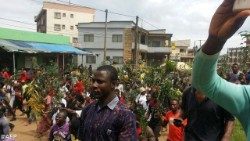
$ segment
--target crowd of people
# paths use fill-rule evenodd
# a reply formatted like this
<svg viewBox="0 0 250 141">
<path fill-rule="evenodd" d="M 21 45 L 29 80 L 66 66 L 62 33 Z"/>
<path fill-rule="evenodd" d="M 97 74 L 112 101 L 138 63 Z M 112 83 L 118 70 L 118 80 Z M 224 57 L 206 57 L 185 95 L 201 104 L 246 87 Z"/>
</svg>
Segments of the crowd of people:
<svg viewBox="0 0 250 141">
<path fill-rule="evenodd" d="M 232 133 L 235 117 L 241 122 L 249 140 L 250 136 L 249 107 L 249 87 L 250 73 L 245 71 L 241 72 L 238 64 L 232 64 L 232 70 L 225 75 L 216 68 L 216 62 L 220 51 L 225 43 L 241 26 L 250 14 L 249 10 L 237 12 L 232 11 L 234 0 L 224 0 L 214 15 L 210 24 L 209 35 L 208 39 L 202 47 L 197 53 L 194 63 L 192 77 L 192 84 L 178 85 L 178 78 L 174 77 L 171 85 L 179 87 L 182 92 L 181 99 L 169 98 L 166 106 L 162 108 L 162 99 L 158 97 L 160 90 L 158 83 L 153 86 L 139 85 L 135 88 L 125 88 L 123 84 L 118 79 L 118 72 L 113 66 L 109 65 L 100 66 L 94 71 L 88 69 L 88 79 L 92 80 L 89 86 L 77 75 L 83 73 L 80 69 L 76 69 L 72 72 L 61 75 L 57 87 L 46 87 L 48 90 L 42 90 L 45 94 L 42 99 L 37 98 L 37 103 L 42 103 L 42 111 L 31 105 L 29 101 L 33 95 L 27 94 L 30 84 L 43 81 L 36 76 L 43 74 L 41 71 L 48 71 L 44 69 L 40 70 L 21 70 L 20 75 L 13 75 L 5 69 L 1 72 L 0 83 L 0 128 L 1 140 L 12 140 L 9 138 L 2 138 L 10 134 L 11 130 L 15 127 L 10 121 L 18 120 L 16 117 L 16 110 L 19 109 L 23 116 L 27 115 L 27 125 L 36 120 L 38 121 L 36 133 L 38 137 L 47 135 L 49 141 L 91 141 L 95 140 L 101 141 L 116 140 L 133 141 L 142 140 L 155 141 L 159 140 L 162 129 L 168 125 L 168 134 L 166 138 L 167 141 L 229 141 Z M 131 102 L 127 98 L 131 89 L 138 89 L 139 92 Z M 50 78 L 42 83 L 53 84 L 48 82 L 56 78 Z"/>
<path fill-rule="evenodd" d="M 162 106 L 158 96 L 160 89 L 156 86 L 151 87 L 141 86 L 137 88 L 139 92 L 132 102 L 128 100 L 128 91 L 118 79 L 118 74 L 115 68 L 111 66 L 101 66 L 95 71 L 87 70 L 92 72 L 88 74 L 91 81 L 89 88 L 85 87 L 85 83 L 77 77 L 80 73 L 79 69 L 73 71 L 67 75 L 62 77 L 58 92 L 63 95 L 59 100 L 59 102 L 55 102 L 55 93 L 52 91 L 47 91 L 48 93 L 43 99 L 44 108 L 42 112 L 41 118 L 37 119 L 32 112 L 32 107 L 26 104 L 29 99 L 25 93 L 29 84 L 36 79 L 34 71 L 30 76 L 27 70 L 23 70 L 13 79 L 9 72 L 2 71 L 1 80 L 1 114 L 1 135 L 8 135 L 15 125 L 10 122 L 16 119 L 16 108 L 20 111 L 22 116 L 27 116 L 27 125 L 32 123 L 32 121 L 37 120 L 37 137 L 45 136 L 49 133 L 48 140 L 108 140 L 113 139 L 158 141 L 163 129 L 168 128 L 167 141 L 182 141 L 184 137 L 187 140 L 222 140 L 222 138 L 230 138 L 234 123 L 234 116 L 218 105 L 214 103 L 201 92 L 188 84 L 183 84 L 183 79 L 176 76 L 172 78 L 173 87 L 178 87 L 183 90 L 182 98 L 178 99 L 169 99 L 167 106 L 163 111 L 159 110 Z M 237 64 L 233 64 L 231 71 L 227 73 L 225 79 L 231 82 L 239 84 L 243 81 L 241 75 L 242 73 Z M 243 79 L 247 77 L 248 73 L 245 73 Z M 141 119 L 145 119 L 144 124 Z M 12 118 L 7 120 L 10 116 Z"/>
</svg>

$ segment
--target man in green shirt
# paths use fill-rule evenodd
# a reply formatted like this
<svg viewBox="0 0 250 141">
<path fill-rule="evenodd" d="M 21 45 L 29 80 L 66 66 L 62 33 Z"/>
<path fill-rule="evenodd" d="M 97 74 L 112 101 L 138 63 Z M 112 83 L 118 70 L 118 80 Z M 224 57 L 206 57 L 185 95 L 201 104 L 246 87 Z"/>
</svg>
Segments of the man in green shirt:
<svg viewBox="0 0 250 141">
<path fill-rule="evenodd" d="M 195 59 L 193 69 L 193 86 L 197 89 L 203 92 L 208 97 L 216 103 L 237 117 L 240 121 L 247 135 L 248 141 L 250 141 L 250 86 L 244 85 L 239 85 L 228 82 L 220 77 L 217 73 L 217 62 L 219 54 L 227 40 L 242 26 L 244 22 L 250 14 L 250 10 L 245 10 L 237 12 L 233 12 L 233 5 L 236 0 L 224 0 L 222 4 L 219 6 L 212 19 L 210 25 L 208 38 L 202 47 L 197 53 Z"/>
</svg>

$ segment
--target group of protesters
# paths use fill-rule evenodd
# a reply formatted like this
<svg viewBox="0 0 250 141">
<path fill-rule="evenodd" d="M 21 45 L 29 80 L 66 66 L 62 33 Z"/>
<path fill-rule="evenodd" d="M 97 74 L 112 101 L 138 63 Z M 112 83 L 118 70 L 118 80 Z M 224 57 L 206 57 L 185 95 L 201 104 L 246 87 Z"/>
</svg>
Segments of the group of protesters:
<svg viewBox="0 0 250 141">
<path fill-rule="evenodd" d="M 230 140 L 234 124 L 234 116 L 239 119 L 247 135 L 248 140 L 250 139 L 249 120 L 249 93 L 249 73 L 239 71 L 239 66 L 234 64 L 231 71 L 222 79 L 219 75 L 223 76 L 221 72 L 216 72 L 216 64 L 220 51 L 228 39 L 239 29 L 250 14 L 250 10 L 234 11 L 232 9 L 235 0 L 224 0 L 215 13 L 211 21 L 208 38 L 202 47 L 197 53 L 194 62 L 192 77 L 192 85 L 181 85 L 183 94 L 181 99 L 169 99 L 167 106 L 160 110 L 161 102 L 158 96 L 159 90 L 158 83 L 153 86 L 139 86 L 134 89 L 140 90 L 136 97 L 131 101 L 127 100 L 131 88 L 125 89 L 118 79 L 118 72 L 113 66 L 109 65 L 100 66 L 89 76 L 91 83 L 90 87 L 85 87 L 83 80 L 77 77 L 77 70 L 66 75 L 62 75 L 62 81 L 58 90 L 62 96 L 58 98 L 54 89 L 45 90 L 47 94 L 43 98 L 44 105 L 40 119 L 35 119 L 38 117 L 32 111 L 37 109 L 32 109 L 32 105 L 26 106 L 24 103 L 29 101 L 29 97 L 25 97 L 28 85 L 36 80 L 35 71 L 30 70 L 29 72 L 22 70 L 19 78 L 15 77 L 13 78 L 10 73 L 5 70 L 1 73 L 0 110 L 0 131 L 1 137 L 8 134 L 15 127 L 7 119 L 8 116 L 12 116 L 11 121 L 17 120 L 15 112 L 17 108 L 25 115 L 26 113 L 28 124 L 35 120 L 39 120 L 37 127 L 38 138 L 42 136 L 48 131 L 48 141 L 68 141 L 72 140 L 91 141 L 101 141 L 116 140 L 135 141 L 139 140 L 158 141 L 161 133 L 162 127 L 168 125 L 168 129 L 167 141 L 199 141 L 214 140 L 226 141 Z M 178 79 L 173 79 L 173 86 Z"/>
<path fill-rule="evenodd" d="M 2 71 L 1 84 L 1 103 L 2 107 L 1 116 L 6 124 L 2 125 L 1 134 L 8 134 L 15 127 L 10 121 L 17 120 L 16 115 L 16 108 L 21 112 L 21 116 L 27 116 L 27 125 L 31 124 L 34 120 L 37 120 L 37 137 L 40 137 L 48 135 L 49 140 L 82 140 L 87 139 L 81 135 L 82 130 L 87 131 L 82 129 L 81 128 L 82 123 L 90 124 L 92 120 L 95 110 L 91 111 L 91 119 L 82 119 L 83 114 L 82 110 L 90 106 L 103 98 L 103 96 L 99 96 L 100 93 L 104 93 L 108 86 L 105 86 L 103 91 L 99 90 L 98 86 L 95 86 L 95 83 L 105 83 L 100 81 L 104 81 L 98 72 L 98 68 L 94 73 L 88 71 L 88 76 L 92 83 L 89 88 L 86 87 L 84 82 L 79 77 L 81 67 L 75 69 L 66 75 L 61 80 L 58 92 L 63 95 L 56 103 L 53 92 L 47 91 L 48 93 L 44 99 L 44 109 L 40 118 L 36 119 L 36 116 L 32 114 L 32 109 L 26 103 L 29 99 L 25 96 L 27 85 L 36 79 L 35 72 L 32 73 L 23 69 L 19 73 L 14 80 L 11 75 L 5 75 L 11 73 Z M 234 121 L 234 117 L 225 111 L 219 113 L 215 110 L 221 110 L 220 107 L 213 108 L 209 111 L 216 111 L 211 118 L 211 121 L 207 120 L 209 116 L 205 117 L 198 117 L 194 114 L 197 112 L 197 107 L 193 105 L 197 102 L 201 104 L 203 100 L 199 101 L 201 98 L 197 98 L 196 90 L 190 86 L 189 80 L 185 84 L 183 82 L 186 78 L 180 78 L 179 75 L 175 75 L 171 80 L 173 87 L 177 87 L 182 90 L 183 98 L 177 99 L 167 98 L 167 104 L 162 111 L 162 101 L 159 101 L 158 96 L 160 90 L 158 85 L 150 87 L 141 85 L 137 87 L 138 93 L 134 99 L 130 102 L 128 99 L 130 89 L 125 88 L 125 84 L 119 83 L 116 70 L 111 66 L 101 66 L 105 68 L 99 72 L 110 71 L 109 68 L 114 69 L 115 70 L 108 74 L 117 76 L 115 84 L 107 95 L 114 93 L 114 97 L 118 98 L 119 103 L 127 107 L 126 109 L 135 115 L 123 120 L 131 121 L 131 127 L 127 130 L 131 130 L 127 138 L 127 140 L 142 140 L 157 141 L 160 137 L 163 130 L 167 128 L 168 133 L 167 138 L 170 141 L 182 141 L 184 134 L 188 135 L 190 128 L 191 130 L 198 129 L 202 127 L 187 122 L 187 120 L 194 122 L 201 122 L 200 124 L 205 125 L 207 129 L 205 130 L 209 131 L 208 125 L 218 125 L 218 131 L 215 131 L 215 138 L 222 138 L 224 132 L 225 134 L 226 121 Z M 238 83 L 241 79 L 241 72 L 237 64 L 234 64 L 227 76 L 228 81 L 234 80 L 231 82 Z M 202 137 L 208 138 L 207 134 L 203 136 L 201 133 L 197 133 L 196 138 L 204 138 Z M 205 119 L 211 123 L 204 123 L 198 119 L 207 118 Z M 95 139 L 103 138 L 104 141 L 106 138 L 100 135 L 98 136 L 95 135 Z M 97 115 L 100 119 L 98 120 L 104 120 L 105 115 Z M 98 132 L 89 128 L 88 134 L 91 135 L 91 132 Z M 220 117 L 221 123 L 216 123 L 218 119 L 215 117 Z M 136 130 L 133 138 L 132 128 Z M 204 112 L 207 107 L 203 108 L 205 109 L 198 111 L 200 112 Z M 230 126 L 230 130 L 226 130 L 231 132 L 233 127 L 234 126 Z M 141 118 L 145 119 L 145 123 L 141 122 Z M 12 116 L 9 122 L 6 118 Z M 113 120 L 110 116 L 108 120 Z M 196 128 L 192 129 L 193 125 Z M 89 136 L 87 138 L 92 138 L 93 137 Z M 245 75 L 247 79 L 247 72 Z M 126 139 L 124 135 L 123 139 Z"/>
</svg>

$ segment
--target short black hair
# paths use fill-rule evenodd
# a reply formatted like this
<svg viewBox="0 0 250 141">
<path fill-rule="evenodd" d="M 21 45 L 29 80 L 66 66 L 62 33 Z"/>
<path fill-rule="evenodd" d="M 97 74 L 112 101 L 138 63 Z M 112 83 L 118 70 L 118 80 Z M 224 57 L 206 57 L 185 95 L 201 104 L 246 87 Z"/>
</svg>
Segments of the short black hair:
<svg viewBox="0 0 250 141">
<path fill-rule="evenodd" d="M 99 67 L 98 66 L 97 71 L 104 71 L 108 72 L 110 77 L 111 81 L 117 81 L 118 79 L 118 73 L 115 67 L 114 67 L 110 65 L 104 65 Z"/>
<path fill-rule="evenodd" d="M 238 66 L 238 63 L 233 63 L 232 66 L 236 66 L 234 65 Z"/>
<path fill-rule="evenodd" d="M 176 98 L 171 98 L 170 102 L 171 100 L 171 102 L 174 101 L 176 101 L 179 105 L 179 100 Z"/>
<path fill-rule="evenodd" d="M 60 110 L 59 113 L 62 113 L 64 118 L 65 119 L 66 119 L 68 115 L 67 111 L 63 109 L 64 110 Z"/>
</svg>

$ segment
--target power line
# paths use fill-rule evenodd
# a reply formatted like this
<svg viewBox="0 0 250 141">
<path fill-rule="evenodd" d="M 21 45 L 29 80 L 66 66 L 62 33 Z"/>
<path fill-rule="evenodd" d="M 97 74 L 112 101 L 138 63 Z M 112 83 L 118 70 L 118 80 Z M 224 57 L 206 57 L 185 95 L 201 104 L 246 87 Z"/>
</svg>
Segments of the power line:
<svg viewBox="0 0 250 141">
<path fill-rule="evenodd" d="M 8 21 L 16 22 L 21 23 L 32 26 L 35 25 L 36 27 L 36 24 L 24 22 L 22 21 L 16 20 L 5 18 L 0 17 L 0 19 L 2 19 Z M 72 34 L 73 36 L 74 34 L 73 35 L 74 31 L 67 29 L 61 29 L 68 32 L 71 32 Z M 47 29 L 53 29 L 55 28 L 51 26 L 47 26 Z M 97 35 L 102 35 L 105 33 L 97 33 Z M 16 25 L 12 25 L 10 26 L 14 26 Z M 19 27 L 21 26 L 17 26 L 15 27 Z M 2 23 L 5 24 L 7 23 Z M 64 24 L 59 24 L 62 25 Z M 23 26 L 22 28 L 24 28 Z M 36 30 L 35 28 L 34 30 Z"/>
<path fill-rule="evenodd" d="M 109 13 L 118 15 L 122 16 L 135 18 L 137 16 L 128 15 L 115 12 L 110 12 L 112 11 L 108 12 Z"/>
<path fill-rule="evenodd" d="M 131 18 L 135 18 L 137 16 L 125 14 L 117 12 L 109 11 L 108 12 L 108 13 L 113 14 L 119 15 L 122 16 Z M 90 7 L 91 6 L 87 6 L 79 4 L 74 3 L 70 3 L 66 1 L 60 0 L 55 0 L 64 4 L 68 4 L 78 6 Z M 146 20 L 141 18 L 138 19 L 140 19 L 144 22 L 157 29 L 161 29 L 159 28 Z M 96 8 L 93 8 L 98 11 L 105 12 L 105 10 Z M 32 0 L 35 1 L 37 0 Z"/>
<path fill-rule="evenodd" d="M 70 2 L 70 3 L 66 1 L 60 0 L 55 0 L 64 4 L 68 4 L 78 6 L 90 7 L 91 8 L 90 6 L 87 6 L 73 3 Z M 101 9 L 95 8 L 94 9 L 98 11 L 104 12 L 106 11 Z"/>
<path fill-rule="evenodd" d="M 116 12 L 108 11 L 108 13 L 113 14 L 114 14 L 127 17 L 131 17 L 135 18 L 136 16 L 129 15 Z M 79 5 L 81 4 L 70 3 L 71 5 L 82 6 L 89 7 L 91 6 Z M 61 0 L 55 0 L 61 2 L 65 4 L 70 4 L 68 2 Z M 98 11 L 105 12 L 105 10 L 96 8 L 93 8 Z"/>
<path fill-rule="evenodd" d="M 62 35 L 71 36 L 75 36 L 75 34 L 66 33 L 62 33 L 50 30 L 47 30 L 51 33 L 56 33 L 56 35 Z M 10 24 L 6 24 L 5 22 L 5 26 L 6 25 L 14 27 L 23 28 L 34 30 L 37 30 L 34 28 L 24 27 Z M 105 37 L 104 36 L 98 35 L 94 35 L 94 37 L 101 38 Z M 84 35 L 76 35 L 79 37 L 84 37 Z M 107 38 L 113 38 L 111 36 L 107 36 Z M 36 33 L 40 33 L 42 32 L 38 32 Z M 89 33 L 91 32 L 87 32 L 85 33 Z"/>
<path fill-rule="evenodd" d="M 25 28 L 35 30 L 37 29 L 29 27 L 24 27 L 10 24 L 6 23 L 3 24 L 5 25 L 12 26 L 12 27 Z"/>
<path fill-rule="evenodd" d="M 159 29 L 161 29 L 156 26 L 152 24 L 144 19 L 140 18 L 142 21 L 143 22 L 144 22 L 155 28 L 159 30 Z"/>
<path fill-rule="evenodd" d="M 29 25 L 37 25 L 33 23 L 24 22 L 19 20 L 15 20 L 6 18 L 0 17 L 0 19 L 9 21 L 16 22 Z M 137 16 L 128 15 L 116 12 L 109 11 L 108 13 L 113 14 L 119 15 L 122 16 L 128 17 L 132 18 L 131 17 L 135 18 Z M 157 29 L 160 29 L 156 26 L 155 26 L 149 22 L 141 18 L 139 19 L 143 20 L 141 21 L 146 23 Z M 51 30 L 49 31 L 54 33 L 61 34 L 63 33 L 57 32 Z M 69 32 L 73 32 L 73 31 L 66 29 L 62 29 Z M 48 27 L 47 25 L 47 29 L 54 29 L 54 27 Z M 73 34 L 67 33 L 67 35 L 75 36 L 75 34 Z M 60 0 L 56 0 L 60 2 L 66 3 L 67 2 Z M 73 4 L 75 3 L 71 3 L 69 4 L 81 6 L 83 5 Z M 101 34 L 98 35 L 101 35 L 96 37 L 105 37 Z M 98 10 L 104 12 L 105 12 L 105 10 L 97 9 Z M 21 26 L 10 25 L 9 23 L 10 26 L 19 27 Z M 30 29 L 35 30 L 37 29 L 31 28 L 27 28 Z M 31 0 L 34 1 L 39 1 L 37 0 Z M 20 27 L 23 28 L 25 27 Z M 112 37 L 107 37 L 110 38 Z M 63 34 L 65 34 L 64 32 Z"/>
<path fill-rule="evenodd" d="M 35 23 L 31 23 L 25 22 L 18 20 L 9 19 L 1 17 L 0 18 L 0 19 L 8 21 L 16 22 L 25 24 L 30 25 L 37 25 Z"/>
</svg>

